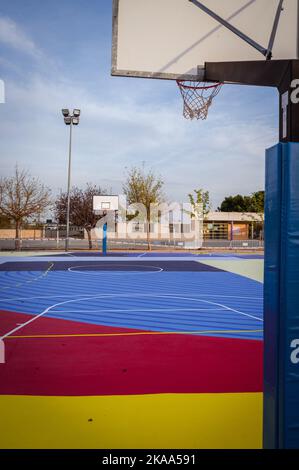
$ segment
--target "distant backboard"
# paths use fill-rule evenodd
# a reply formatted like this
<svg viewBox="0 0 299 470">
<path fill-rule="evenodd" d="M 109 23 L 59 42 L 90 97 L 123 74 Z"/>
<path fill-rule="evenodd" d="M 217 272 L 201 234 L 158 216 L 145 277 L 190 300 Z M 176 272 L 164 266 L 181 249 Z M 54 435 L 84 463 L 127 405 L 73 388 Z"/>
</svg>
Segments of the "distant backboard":
<svg viewBox="0 0 299 470">
<path fill-rule="evenodd" d="M 119 207 L 119 196 L 117 195 L 106 195 L 104 196 L 94 196 L 93 199 L 93 210 L 100 213 L 104 212 L 113 211 L 117 211 Z"/>
<path fill-rule="evenodd" d="M 195 80 L 203 78 L 205 62 L 249 61 L 266 59 L 260 52 L 217 21 L 189 0 L 113 0 L 113 33 L 112 56 L 112 75 L 150 78 Z M 280 0 L 200 0 L 200 4 L 208 8 L 264 48 L 268 47 Z M 298 59 L 298 34 L 299 0 L 284 0 L 272 50 L 274 59 Z"/>
</svg>

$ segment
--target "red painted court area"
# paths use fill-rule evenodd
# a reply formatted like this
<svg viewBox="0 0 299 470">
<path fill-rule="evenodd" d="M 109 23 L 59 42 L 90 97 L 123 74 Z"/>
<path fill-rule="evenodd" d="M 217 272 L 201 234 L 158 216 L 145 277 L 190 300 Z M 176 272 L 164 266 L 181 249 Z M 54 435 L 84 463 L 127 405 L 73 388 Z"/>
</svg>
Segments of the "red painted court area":
<svg viewBox="0 0 299 470">
<path fill-rule="evenodd" d="M 66 396 L 93 395 L 120 395 L 162 393 L 214 393 L 237 392 L 258 392 L 262 390 L 262 363 L 263 345 L 261 341 L 215 337 L 198 335 L 161 333 L 103 326 L 42 317 L 5 340 L 7 363 L 0 368 L 0 394 L 23 395 L 62 395 Z M 1 312 L 1 329 L 3 333 L 30 319 L 30 315 L 8 312 Z"/>
</svg>

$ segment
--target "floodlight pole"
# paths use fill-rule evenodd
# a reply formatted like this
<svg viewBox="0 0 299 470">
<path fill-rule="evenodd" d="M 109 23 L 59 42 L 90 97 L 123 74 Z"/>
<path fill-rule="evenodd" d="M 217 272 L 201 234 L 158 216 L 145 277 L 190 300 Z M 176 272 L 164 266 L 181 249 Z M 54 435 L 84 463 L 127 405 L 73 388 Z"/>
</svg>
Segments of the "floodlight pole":
<svg viewBox="0 0 299 470">
<path fill-rule="evenodd" d="M 72 149 L 72 130 L 73 124 L 71 119 L 70 127 L 69 146 L 68 172 L 68 176 L 67 193 L 67 206 L 66 227 L 66 231 L 65 248 L 66 253 L 69 249 L 69 240 L 70 210 L 70 198 L 71 178 L 71 169 Z"/>
<path fill-rule="evenodd" d="M 70 201 L 71 179 L 71 170 L 72 148 L 72 131 L 73 125 L 79 125 L 79 117 L 81 113 L 80 109 L 74 109 L 72 114 L 70 114 L 69 109 L 62 109 L 62 113 L 64 117 L 65 124 L 70 126 L 69 147 L 68 170 L 67 196 L 67 203 L 66 226 L 65 250 L 67 252 L 69 248 L 69 237 L 70 215 Z"/>
</svg>

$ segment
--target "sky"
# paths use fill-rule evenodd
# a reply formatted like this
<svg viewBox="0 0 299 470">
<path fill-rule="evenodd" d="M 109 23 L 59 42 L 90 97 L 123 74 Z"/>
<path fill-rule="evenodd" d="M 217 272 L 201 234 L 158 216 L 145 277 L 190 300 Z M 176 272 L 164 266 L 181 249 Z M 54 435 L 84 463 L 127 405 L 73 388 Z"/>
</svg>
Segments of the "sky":
<svg viewBox="0 0 299 470">
<path fill-rule="evenodd" d="M 278 96 L 276 90 L 268 88 L 225 85 L 215 100 L 206 121 L 186 121 L 182 115 L 182 99 L 174 81 L 111 77 L 111 48 L 112 0 L 0 0 L 0 79 L 5 83 L 5 103 L 0 105 L 0 148 L 1 176 L 11 176 L 16 165 L 27 170 L 52 189 L 54 195 L 67 187 L 68 128 L 63 124 L 61 108 L 80 108 L 82 112 L 80 125 L 74 129 L 72 169 L 72 184 L 83 187 L 88 182 L 96 184 L 115 194 L 121 192 L 127 170 L 134 166 L 142 166 L 153 171 L 165 181 L 164 191 L 168 200 L 182 202 L 187 201 L 187 194 L 197 187 L 209 190 L 214 210 L 226 195 L 249 194 L 264 188 L 264 150 L 278 142 Z"/>
</svg>

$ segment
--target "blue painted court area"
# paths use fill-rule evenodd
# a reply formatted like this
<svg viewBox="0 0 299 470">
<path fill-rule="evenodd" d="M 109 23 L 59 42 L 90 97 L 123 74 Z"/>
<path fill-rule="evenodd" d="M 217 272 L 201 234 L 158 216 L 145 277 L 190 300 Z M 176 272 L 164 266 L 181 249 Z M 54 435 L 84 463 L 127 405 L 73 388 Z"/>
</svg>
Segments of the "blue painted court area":
<svg viewBox="0 0 299 470">
<path fill-rule="evenodd" d="M 170 257 L 159 254 L 146 260 L 145 256 L 126 259 L 119 257 L 108 258 L 73 256 L 36 257 L 17 259 L 1 259 L 0 270 L 0 310 L 44 316 L 101 325 L 155 331 L 199 334 L 237 338 L 262 339 L 263 331 L 263 284 L 250 279 L 206 265 L 195 256 L 184 256 L 178 257 L 172 253 Z"/>
<path fill-rule="evenodd" d="M 252 254 L 242 253 L 219 253 L 215 252 L 207 253 L 178 252 L 142 252 L 138 253 L 134 252 L 118 252 L 116 251 L 108 253 L 104 256 L 102 252 L 88 252 L 72 252 L 59 254 L 59 257 L 67 257 L 65 258 L 74 257 L 89 257 L 93 258 L 100 257 L 127 257 L 137 258 L 141 257 L 148 258 L 193 258 L 217 258 L 240 259 L 263 259 L 263 254 L 257 252 Z M 57 257 L 57 255 L 53 254 L 52 257 Z M 42 257 L 46 256 L 44 255 L 40 255 Z M 46 255 L 47 258 L 51 256 Z"/>
</svg>

